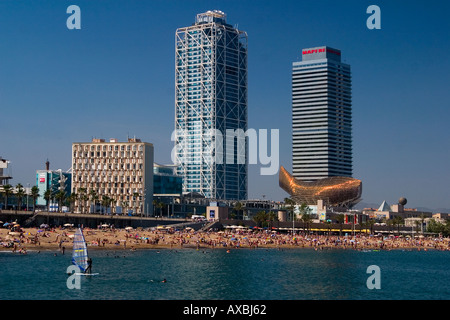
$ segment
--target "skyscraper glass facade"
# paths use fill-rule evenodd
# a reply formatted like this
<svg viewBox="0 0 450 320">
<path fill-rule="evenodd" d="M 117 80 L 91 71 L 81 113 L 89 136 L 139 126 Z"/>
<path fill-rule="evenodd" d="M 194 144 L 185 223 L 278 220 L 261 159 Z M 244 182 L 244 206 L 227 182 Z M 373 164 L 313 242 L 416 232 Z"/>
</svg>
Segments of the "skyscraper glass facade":
<svg viewBox="0 0 450 320">
<path fill-rule="evenodd" d="M 195 25 L 176 29 L 175 57 L 175 161 L 178 166 L 177 174 L 183 177 L 183 193 L 197 192 L 208 198 L 223 199 L 247 199 L 247 149 L 239 154 L 236 149 L 228 150 L 224 141 L 227 130 L 247 129 L 247 34 L 226 23 L 226 15 L 220 11 L 210 11 L 197 15 Z M 239 157 L 245 156 L 245 161 L 237 161 Z"/>
<path fill-rule="evenodd" d="M 310 181 L 335 176 L 352 177 L 352 112 L 351 89 L 351 73 L 349 65 L 341 62 L 341 51 L 325 46 L 302 50 L 302 62 L 293 62 L 292 83 L 292 112 L 293 144 L 293 176 L 299 180 Z"/>
</svg>

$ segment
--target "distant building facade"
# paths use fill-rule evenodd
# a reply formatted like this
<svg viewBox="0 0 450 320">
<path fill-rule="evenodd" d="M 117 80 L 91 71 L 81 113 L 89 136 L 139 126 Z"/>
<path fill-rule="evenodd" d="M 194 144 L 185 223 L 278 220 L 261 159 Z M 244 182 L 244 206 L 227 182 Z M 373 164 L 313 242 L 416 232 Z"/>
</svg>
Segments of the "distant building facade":
<svg viewBox="0 0 450 320">
<path fill-rule="evenodd" d="M 44 196 L 48 189 L 54 195 L 60 191 L 64 191 L 67 197 L 71 192 L 71 182 L 72 174 L 61 170 L 36 170 L 36 185 L 39 189 L 39 196 L 37 199 L 36 205 L 43 206 L 47 205 L 47 201 Z M 50 198 L 51 205 L 50 203 L 50 209 L 57 209 L 53 207 L 57 205 L 57 201 L 53 201 L 52 202 Z"/>
<path fill-rule="evenodd" d="M 154 196 L 182 196 L 182 177 L 176 174 L 176 165 L 162 165 L 155 163 L 153 168 L 154 172 Z"/>
<path fill-rule="evenodd" d="M 88 212 L 91 206 L 101 202 L 106 197 L 111 199 L 110 207 L 113 213 L 125 213 L 131 211 L 135 214 L 151 215 L 153 211 L 153 170 L 154 152 L 152 143 L 143 142 L 139 139 L 130 139 L 126 142 L 120 142 L 115 138 L 106 143 L 104 139 L 93 139 L 91 143 L 72 143 L 72 189 L 78 196 L 75 206 L 75 212 Z"/>
<path fill-rule="evenodd" d="M 341 51 L 326 46 L 302 49 L 302 61 L 292 63 L 292 114 L 293 176 L 297 179 L 308 182 L 335 176 L 352 177 L 352 109 L 351 76 L 350 65 L 341 62 Z"/>
<path fill-rule="evenodd" d="M 7 184 L 8 184 L 10 179 L 12 179 L 12 175 L 11 177 L 8 173 L 7 175 L 6 169 L 8 169 L 8 167 L 9 161 L 0 157 L 0 186 Z"/>
<path fill-rule="evenodd" d="M 183 193 L 198 192 L 207 198 L 222 199 L 247 199 L 247 176 L 248 166 L 247 161 L 248 149 L 242 150 L 227 150 L 225 143 L 220 153 L 215 147 L 218 138 L 216 134 L 218 132 L 225 137 L 227 130 L 240 130 L 247 131 L 247 34 L 226 22 L 226 13 L 215 10 L 198 14 L 193 25 L 176 29 L 175 58 L 175 162 L 178 166 L 178 173 L 183 179 Z M 225 157 L 234 159 L 232 164 Z"/>
</svg>

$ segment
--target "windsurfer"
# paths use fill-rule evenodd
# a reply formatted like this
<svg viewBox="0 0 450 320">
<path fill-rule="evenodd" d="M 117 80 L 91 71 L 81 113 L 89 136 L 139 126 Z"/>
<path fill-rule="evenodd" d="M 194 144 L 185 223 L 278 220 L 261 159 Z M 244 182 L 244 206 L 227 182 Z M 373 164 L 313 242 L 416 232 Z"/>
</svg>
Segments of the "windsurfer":
<svg viewBox="0 0 450 320">
<path fill-rule="evenodd" d="M 92 259 L 89 257 L 87 260 L 87 264 L 88 264 L 86 269 L 85 272 L 86 273 L 90 274 L 92 270 Z"/>
</svg>

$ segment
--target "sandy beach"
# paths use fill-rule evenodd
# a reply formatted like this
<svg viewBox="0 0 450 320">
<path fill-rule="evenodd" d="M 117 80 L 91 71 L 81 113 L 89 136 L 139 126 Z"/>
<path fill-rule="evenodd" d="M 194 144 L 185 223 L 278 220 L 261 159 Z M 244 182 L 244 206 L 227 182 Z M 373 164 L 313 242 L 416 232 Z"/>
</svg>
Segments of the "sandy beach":
<svg viewBox="0 0 450 320">
<path fill-rule="evenodd" d="M 203 249 L 207 248 L 211 249 L 272 248 L 284 249 L 293 248 L 313 248 L 317 250 L 332 249 L 383 250 L 401 249 L 420 250 L 450 250 L 450 239 L 439 237 L 433 238 L 421 236 L 411 237 L 359 235 L 349 236 L 301 234 L 297 235 L 267 231 L 239 230 L 240 231 L 197 232 L 193 230 L 178 231 L 171 229 L 154 228 L 150 229 L 115 229 L 107 228 L 93 229 L 85 228 L 83 230 L 88 249 L 123 250 L 191 248 Z M 25 228 L 17 227 L 0 229 L 0 250 L 8 250 L 20 253 L 25 253 L 30 250 L 35 251 L 50 250 L 63 252 L 72 250 L 75 228 L 53 228 L 49 229 Z"/>
</svg>

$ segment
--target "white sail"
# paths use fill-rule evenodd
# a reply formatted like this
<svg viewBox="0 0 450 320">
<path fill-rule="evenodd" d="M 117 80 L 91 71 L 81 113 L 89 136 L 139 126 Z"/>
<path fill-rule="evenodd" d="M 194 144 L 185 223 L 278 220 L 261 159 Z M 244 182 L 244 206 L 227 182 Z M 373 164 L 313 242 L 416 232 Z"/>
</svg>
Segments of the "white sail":
<svg viewBox="0 0 450 320">
<path fill-rule="evenodd" d="M 79 267 L 82 272 L 85 272 L 88 266 L 88 254 L 85 239 L 82 230 L 78 228 L 74 236 L 73 242 L 73 246 L 72 263 L 77 266 Z"/>
</svg>

